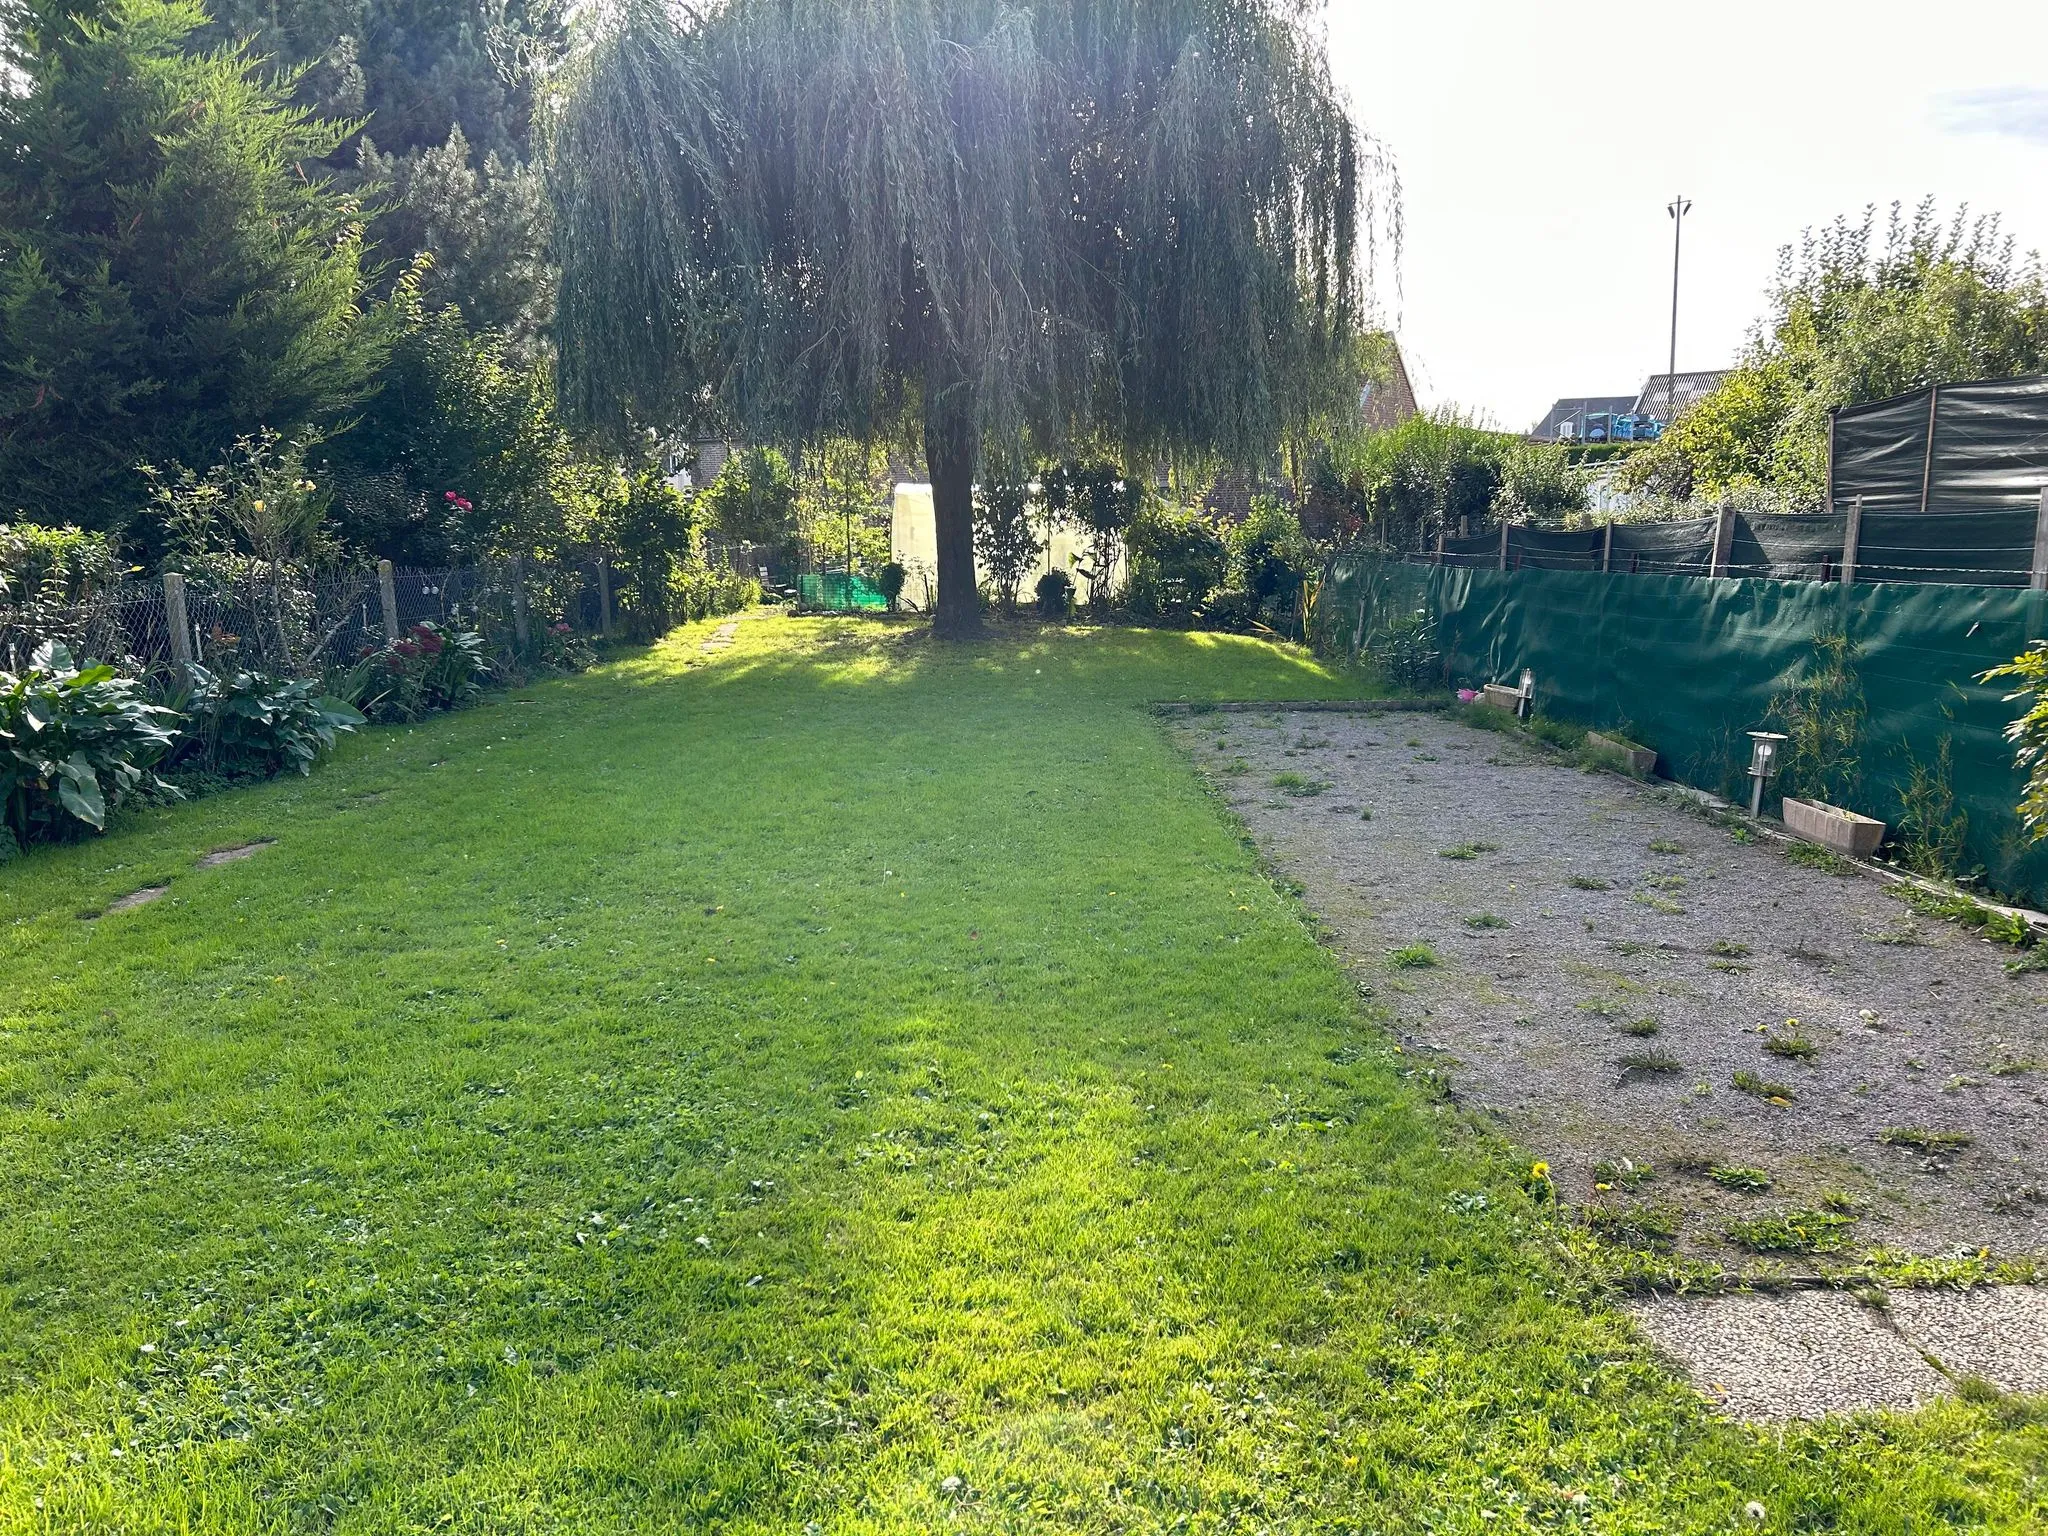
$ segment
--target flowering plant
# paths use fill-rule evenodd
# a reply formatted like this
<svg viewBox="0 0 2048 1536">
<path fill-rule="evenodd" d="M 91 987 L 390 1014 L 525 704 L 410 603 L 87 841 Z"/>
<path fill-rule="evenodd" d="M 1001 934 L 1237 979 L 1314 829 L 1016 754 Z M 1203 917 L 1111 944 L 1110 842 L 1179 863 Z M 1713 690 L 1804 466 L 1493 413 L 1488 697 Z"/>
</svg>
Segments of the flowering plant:
<svg viewBox="0 0 2048 1536">
<path fill-rule="evenodd" d="M 371 718 L 412 720 L 435 710 L 455 709 L 475 698 L 490 670 L 481 634 L 425 620 L 384 646 L 367 650 L 341 689 L 342 696 Z"/>
</svg>

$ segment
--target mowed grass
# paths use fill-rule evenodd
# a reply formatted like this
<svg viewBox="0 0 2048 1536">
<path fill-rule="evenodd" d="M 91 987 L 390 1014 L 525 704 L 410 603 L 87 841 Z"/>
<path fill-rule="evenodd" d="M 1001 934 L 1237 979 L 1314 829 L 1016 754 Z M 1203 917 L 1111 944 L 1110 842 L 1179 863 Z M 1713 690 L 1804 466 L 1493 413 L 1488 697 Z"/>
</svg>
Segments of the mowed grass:
<svg viewBox="0 0 2048 1536">
<path fill-rule="evenodd" d="M 1149 699 L 1340 695 L 1349 685 L 1284 650 L 1222 637 L 1115 632 L 938 648 L 909 628 L 749 618 L 730 652 L 704 659 L 699 627 L 642 656 L 416 728 L 370 733 L 315 776 L 137 818 L 113 835 L 0 873 L 0 1530 L 137 1532 L 1724 1531 L 1756 1499 L 1770 1531 L 2038 1530 L 2048 1438 L 2022 1407 L 1949 1401 L 1913 1417 L 1757 1432 L 1715 1423 L 1565 1260 L 1551 1215 L 1521 1190 L 1528 1166 L 1429 1094 L 1141 704 Z M 77 915 L 162 879 L 168 898 L 94 922 Z M 260 836 L 275 847 L 201 872 L 195 855 Z"/>
</svg>

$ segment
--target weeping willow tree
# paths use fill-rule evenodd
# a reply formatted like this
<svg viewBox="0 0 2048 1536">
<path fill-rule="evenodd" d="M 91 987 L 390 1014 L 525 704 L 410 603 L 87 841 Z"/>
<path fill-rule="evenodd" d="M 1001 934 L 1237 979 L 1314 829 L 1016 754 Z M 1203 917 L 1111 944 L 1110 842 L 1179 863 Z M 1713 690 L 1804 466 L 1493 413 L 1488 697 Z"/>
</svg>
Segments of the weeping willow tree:
<svg viewBox="0 0 2048 1536">
<path fill-rule="evenodd" d="M 1395 216 L 1391 172 L 1333 88 L 1310 0 L 732 0 L 700 7 L 618 0 L 594 13 L 554 105 L 549 151 L 562 271 L 557 325 L 563 406 L 584 426 L 617 438 L 710 417 L 786 443 L 919 432 L 933 488 L 938 540 L 938 632 L 961 635 L 977 627 L 971 489 L 981 460 L 1092 443 L 1139 467 L 1178 454 L 1257 462 L 1346 385 L 1342 365 L 1362 317 L 1374 231 Z"/>
</svg>

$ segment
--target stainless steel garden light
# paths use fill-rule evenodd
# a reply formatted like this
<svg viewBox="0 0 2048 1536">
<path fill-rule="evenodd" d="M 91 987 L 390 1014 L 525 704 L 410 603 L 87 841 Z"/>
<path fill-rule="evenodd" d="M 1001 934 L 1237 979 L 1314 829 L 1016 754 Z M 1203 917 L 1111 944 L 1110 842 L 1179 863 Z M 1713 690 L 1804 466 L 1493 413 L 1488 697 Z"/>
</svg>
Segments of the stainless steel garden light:
<svg viewBox="0 0 2048 1536">
<path fill-rule="evenodd" d="M 1765 782 L 1776 774 L 1779 749 L 1788 739 L 1784 734 L 1766 731 L 1749 731 L 1752 742 L 1752 756 L 1748 771 L 1752 780 L 1751 817 L 1759 817 Z"/>
<path fill-rule="evenodd" d="M 1532 669 L 1525 667 L 1521 674 L 1519 686 L 1519 700 L 1517 708 L 1518 717 L 1526 720 L 1533 712 L 1533 702 L 1535 681 Z"/>
</svg>

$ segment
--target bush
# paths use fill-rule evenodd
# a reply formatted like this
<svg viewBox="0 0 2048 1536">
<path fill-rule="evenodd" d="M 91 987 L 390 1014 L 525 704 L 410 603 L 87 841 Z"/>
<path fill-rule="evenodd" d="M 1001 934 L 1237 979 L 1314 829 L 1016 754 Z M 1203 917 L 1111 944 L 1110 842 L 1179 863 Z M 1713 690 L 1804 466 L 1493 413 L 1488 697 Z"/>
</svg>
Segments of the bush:
<svg viewBox="0 0 2048 1536">
<path fill-rule="evenodd" d="M 1222 534 L 1198 511 L 1154 508 L 1133 522 L 1126 537 L 1129 565 L 1126 604 L 1139 617 L 1190 620 L 1226 580 L 1229 553 Z"/>
<path fill-rule="evenodd" d="M 1070 614 L 1074 599 L 1075 585 L 1071 576 L 1064 570 L 1052 569 L 1040 577 L 1035 588 L 1036 603 L 1041 617 L 1048 619 L 1064 619 Z"/>
<path fill-rule="evenodd" d="M 976 558 L 988 573 L 990 587 L 1006 612 L 1015 612 L 1019 587 L 1026 572 L 1039 558 L 1045 546 L 1033 513 L 1032 489 L 1028 482 L 988 476 L 975 489 L 973 500 L 973 539 Z"/>
<path fill-rule="evenodd" d="M 1441 656 L 1435 647 L 1435 625 L 1424 609 L 1401 615 L 1367 641 L 1367 655 L 1396 687 L 1415 692 L 1426 691 L 1432 684 L 1441 682 L 1440 669 Z"/>
<path fill-rule="evenodd" d="M 34 842 L 75 835 L 82 828 L 103 831 L 108 814 L 128 795 L 144 788 L 168 789 L 149 771 L 175 744 L 176 711 L 148 702 L 136 681 L 116 675 L 114 668 L 89 662 L 80 668 L 63 645 L 44 643 L 21 675 L 0 671 L 0 814 L 7 833 L 1 855 Z"/>
<path fill-rule="evenodd" d="M 538 658 L 541 665 L 552 670 L 565 673 L 579 673 L 593 666 L 596 660 L 595 649 L 586 638 L 576 633 L 565 620 L 546 627 L 541 635 Z"/>
<path fill-rule="evenodd" d="M 366 724 L 364 715 L 343 700 L 322 694 L 317 684 L 305 679 L 277 679 L 256 671 L 240 671 L 222 678 L 199 666 L 191 667 L 193 685 L 184 707 L 189 722 L 182 750 L 191 754 L 205 770 L 237 777 L 270 777 L 292 768 L 305 775 L 321 753 L 332 749 L 340 733 Z"/>
<path fill-rule="evenodd" d="M 889 612 L 893 614 L 897 611 L 900 598 L 907 579 L 907 570 L 899 563 L 891 561 L 882 566 L 877 573 L 875 585 L 887 602 Z"/>
<path fill-rule="evenodd" d="M 1259 619 L 1286 634 L 1299 636 L 1299 609 L 1304 587 L 1316 564 L 1316 555 L 1293 511 L 1271 497 L 1255 498 L 1250 513 L 1228 536 L 1231 587 L 1250 594 L 1257 602 Z"/>
<path fill-rule="evenodd" d="M 411 721 L 433 711 L 457 708 L 475 699 L 490 671 L 481 634 L 456 630 L 430 621 L 415 625 L 403 638 L 367 653 L 345 680 L 340 690 L 341 698 L 372 719 Z"/>
</svg>

